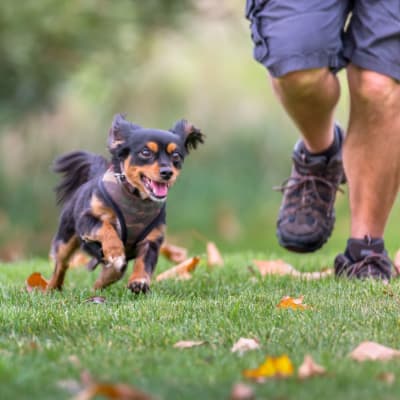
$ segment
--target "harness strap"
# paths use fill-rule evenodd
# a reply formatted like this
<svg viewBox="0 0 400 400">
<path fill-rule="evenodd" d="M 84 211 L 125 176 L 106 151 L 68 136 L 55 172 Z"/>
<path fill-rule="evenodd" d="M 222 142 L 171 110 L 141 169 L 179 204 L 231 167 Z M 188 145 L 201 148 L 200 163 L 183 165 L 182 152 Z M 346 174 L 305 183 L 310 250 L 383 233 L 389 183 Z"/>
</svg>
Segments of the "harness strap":
<svg viewBox="0 0 400 400">
<path fill-rule="evenodd" d="M 100 242 L 94 242 L 82 241 L 82 248 L 92 256 L 95 257 L 85 266 L 92 272 L 98 265 L 100 263 L 104 262 L 104 256 Z M 121 238 L 125 247 L 127 238 L 127 230 L 124 217 L 120 209 L 110 196 L 106 189 L 102 180 L 100 180 L 98 186 L 101 193 L 108 204 L 116 213 L 121 227 Z M 156 216 L 146 228 L 142 230 L 133 244 L 132 247 L 134 247 L 148 235 L 154 227 L 161 223 L 165 223 L 166 217 L 166 205 L 164 204 Z"/>
<path fill-rule="evenodd" d="M 102 179 L 99 180 L 99 184 L 98 186 L 101 193 L 106 201 L 109 205 L 115 212 L 120 223 L 121 231 L 121 239 L 124 245 L 126 244 L 127 236 L 127 229 L 125 221 L 123 214 L 121 210 L 111 197 L 107 191 L 104 185 L 104 183 Z"/>
</svg>

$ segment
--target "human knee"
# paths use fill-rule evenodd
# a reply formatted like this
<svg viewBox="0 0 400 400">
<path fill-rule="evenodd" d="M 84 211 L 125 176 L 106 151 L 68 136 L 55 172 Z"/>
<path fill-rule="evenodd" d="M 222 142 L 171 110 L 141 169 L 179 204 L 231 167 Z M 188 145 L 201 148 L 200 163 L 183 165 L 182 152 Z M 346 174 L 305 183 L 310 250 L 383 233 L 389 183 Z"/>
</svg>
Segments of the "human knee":
<svg viewBox="0 0 400 400">
<path fill-rule="evenodd" d="M 329 72 L 326 68 L 320 68 L 316 69 L 310 69 L 298 71 L 291 72 L 280 77 L 274 80 L 274 84 L 278 91 L 281 91 L 287 94 L 292 95 L 298 95 L 299 97 L 306 96 L 310 95 L 315 92 L 319 92 L 321 85 Z"/>
<path fill-rule="evenodd" d="M 387 105 L 393 102 L 398 102 L 398 96 L 395 96 L 396 92 L 400 94 L 400 86 L 393 78 L 373 71 L 365 70 L 358 68 L 352 68 L 349 72 L 349 88 L 353 98 L 364 103 Z"/>
</svg>

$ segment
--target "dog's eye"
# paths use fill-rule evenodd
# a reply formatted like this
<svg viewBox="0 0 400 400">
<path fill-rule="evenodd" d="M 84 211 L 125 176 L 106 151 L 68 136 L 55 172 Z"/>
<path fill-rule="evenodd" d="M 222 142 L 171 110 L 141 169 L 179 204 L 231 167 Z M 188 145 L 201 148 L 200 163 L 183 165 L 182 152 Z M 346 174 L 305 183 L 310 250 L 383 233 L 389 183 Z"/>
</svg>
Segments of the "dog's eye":
<svg viewBox="0 0 400 400">
<path fill-rule="evenodd" d="M 178 152 L 174 152 L 173 154 L 172 152 L 171 158 L 173 162 L 179 162 L 181 161 L 181 157 L 179 153 Z"/>
<path fill-rule="evenodd" d="M 153 153 L 152 151 L 147 148 L 144 148 L 140 151 L 139 156 L 144 159 L 148 159 L 152 157 Z"/>
</svg>

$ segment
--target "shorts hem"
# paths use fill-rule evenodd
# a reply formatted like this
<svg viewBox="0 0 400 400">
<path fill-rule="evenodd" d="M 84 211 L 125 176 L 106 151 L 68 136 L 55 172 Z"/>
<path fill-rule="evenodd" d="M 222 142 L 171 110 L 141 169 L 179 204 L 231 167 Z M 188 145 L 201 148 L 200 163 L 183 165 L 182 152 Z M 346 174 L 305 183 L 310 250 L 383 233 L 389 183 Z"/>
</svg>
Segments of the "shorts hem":
<svg viewBox="0 0 400 400">
<path fill-rule="evenodd" d="M 269 71 L 273 77 L 278 78 L 288 73 L 303 70 L 310 69 L 327 67 L 336 73 L 341 69 L 346 66 L 347 63 L 345 59 L 336 54 L 318 53 L 312 53 L 310 54 L 293 55 L 280 61 L 275 62 L 271 64 L 267 62 L 262 63 Z"/>
<path fill-rule="evenodd" d="M 351 63 L 363 69 L 370 70 L 390 77 L 400 82 L 400 64 L 395 63 L 379 59 L 364 52 L 360 51 L 356 51 L 349 57 Z"/>
</svg>

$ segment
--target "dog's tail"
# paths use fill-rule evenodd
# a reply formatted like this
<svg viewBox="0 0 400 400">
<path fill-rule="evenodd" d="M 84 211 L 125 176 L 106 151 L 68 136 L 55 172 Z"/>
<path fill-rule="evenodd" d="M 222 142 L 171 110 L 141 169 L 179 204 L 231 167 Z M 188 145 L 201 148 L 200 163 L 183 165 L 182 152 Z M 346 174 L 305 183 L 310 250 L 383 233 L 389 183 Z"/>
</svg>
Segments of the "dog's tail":
<svg viewBox="0 0 400 400">
<path fill-rule="evenodd" d="M 55 188 L 57 204 L 63 204 L 68 201 L 71 197 L 81 185 L 95 177 L 103 174 L 108 168 L 110 164 L 103 156 L 83 151 L 76 151 L 67 153 L 55 159 L 52 168 L 54 172 L 62 174 L 63 176 L 61 181 Z"/>
</svg>

